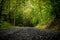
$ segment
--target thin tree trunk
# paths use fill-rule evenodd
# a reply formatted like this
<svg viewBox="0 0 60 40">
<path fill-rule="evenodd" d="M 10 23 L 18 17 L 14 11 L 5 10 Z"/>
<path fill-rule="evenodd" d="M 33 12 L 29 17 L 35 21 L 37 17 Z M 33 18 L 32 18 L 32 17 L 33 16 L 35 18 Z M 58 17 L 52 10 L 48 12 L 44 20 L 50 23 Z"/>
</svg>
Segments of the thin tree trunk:
<svg viewBox="0 0 60 40">
<path fill-rule="evenodd" d="M 2 9 L 4 2 L 4 0 L 0 0 L 0 24 L 2 20 L 1 17 L 2 19 L 2 10 L 4 9 Z"/>
<path fill-rule="evenodd" d="M 18 0 L 16 0 L 16 4 L 14 8 L 15 8 L 14 11 L 14 26 L 16 23 L 16 16 L 15 16 L 17 12 L 17 5 L 18 7 L 17 3 L 18 5 Z"/>
<path fill-rule="evenodd" d="M 2 9 L 4 2 L 3 4 L 4 0 L 1 0 L 0 5 L 0 19 L 2 16 Z"/>
</svg>

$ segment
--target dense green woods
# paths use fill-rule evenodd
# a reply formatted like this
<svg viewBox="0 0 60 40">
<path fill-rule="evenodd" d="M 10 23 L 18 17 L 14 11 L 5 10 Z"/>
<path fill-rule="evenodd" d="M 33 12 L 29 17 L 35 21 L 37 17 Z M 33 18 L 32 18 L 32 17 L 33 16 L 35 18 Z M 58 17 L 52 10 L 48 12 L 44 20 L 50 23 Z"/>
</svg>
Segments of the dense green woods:
<svg viewBox="0 0 60 40">
<path fill-rule="evenodd" d="M 60 25 L 59 21 L 60 23 L 60 11 L 58 10 L 60 10 L 59 6 L 60 8 L 60 1 L 58 0 L 0 0 L 0 15 L 1 13 L 0 18 L 1 16 L 0 21 L 0 26 L 1 24 L 0 28 L 9 28 L 17 26 L 22 27 L 34 27 L 41 28 L 46 29 L 44 28 L 52 29 L 56 29 L 60 28 L 59 25 L 60 27 L 59 23 Z"/>
</svg>

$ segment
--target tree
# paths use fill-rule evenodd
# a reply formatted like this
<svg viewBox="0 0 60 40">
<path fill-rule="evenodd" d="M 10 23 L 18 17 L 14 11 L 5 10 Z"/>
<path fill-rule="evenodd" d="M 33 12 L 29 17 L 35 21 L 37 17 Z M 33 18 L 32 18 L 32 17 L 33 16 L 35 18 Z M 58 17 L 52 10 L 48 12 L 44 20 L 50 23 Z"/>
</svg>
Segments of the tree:
<svg viewBox="0 0 60 40">
<path fill-rule="evenodd" d="M 51 28 L 59 30 L 60 28 L 60 0 L 51 0 L 52 6 L 53 6 L 53 10 L 52 15 L 55 15 L 55 18 L 54 19 L 48 27 L 49 28 Z"/>
</svg>

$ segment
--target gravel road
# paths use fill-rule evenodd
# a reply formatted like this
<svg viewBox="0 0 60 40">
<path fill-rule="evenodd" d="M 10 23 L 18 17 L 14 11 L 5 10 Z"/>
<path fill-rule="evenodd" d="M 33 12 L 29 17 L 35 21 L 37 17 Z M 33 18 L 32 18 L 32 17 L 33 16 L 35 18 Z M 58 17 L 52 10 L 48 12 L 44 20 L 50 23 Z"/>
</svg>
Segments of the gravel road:
<svg viewBox="0 0 60 40">
<path fill-rule="evenodd" d="M 60 32 L 55 32 L 51 30 L 44 30 L 36 28 L 28 27 L 17 27 L 19 28 L 14 28 L 4 29 L 0 29 L 0 40 L 60 40 Z"/>
</svg>

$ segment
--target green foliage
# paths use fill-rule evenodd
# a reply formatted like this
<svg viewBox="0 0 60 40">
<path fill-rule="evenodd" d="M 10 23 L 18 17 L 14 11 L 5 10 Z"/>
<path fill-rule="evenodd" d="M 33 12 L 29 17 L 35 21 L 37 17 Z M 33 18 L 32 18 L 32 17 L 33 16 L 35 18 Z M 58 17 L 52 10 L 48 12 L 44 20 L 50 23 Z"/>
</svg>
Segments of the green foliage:
<svg viewBox="0 0 60 40">
<path fill-rule="evenodd" d="M 2 22 L 1 24 L 0 22 L 0 29 L 3 28 L 14 28 L 16 26 L 12 26 L 10 23 L 6 22 Z"/>
<path fill-rule="evenodd" d="M 15 17 L 16 21 L 16 27 L 18 25 L 19 26 L 23 26 L 23 18 L 22 14 L 16 14 L 16 19 Z"/>
<path fill-rule="evenodd" d="M 33 27 L 38 27 L 38 28 L 46 28 L 47 27 L 47 23 L 49 25 L 51 22 L 55 18 L 56 15 L 54 10 L 56 10 L 55 8 L 57 8 L 57 10 L 60 10 L 57 7 L 60 7 L 59 5 L 59 1 L 57 7 L 53 7 L 57 5 L 54 5 L 56 1 L 57 2 L 57 0 L 54 1 L 54 0 L 52 1 L 52 0 L 5 0 L 2 6 L 2 9 L 4 9 L 2 10 L 2 18 L 3 20 L 1 20 L 6 22 L 2 22 L 3 25 L 4 25 L 3 27 L 8 23 L 7 27 L 9 24 L 15 25 L 15 26 L 33 26 Z M 42 27 L 42 26 L 44 26 Z M 53 3 L 54 3 L 54 4 Z M 8 22 L 9 22 L 9 23 Z M 4 24 L 5 24 L 5 25 Z"/>
</svg>

